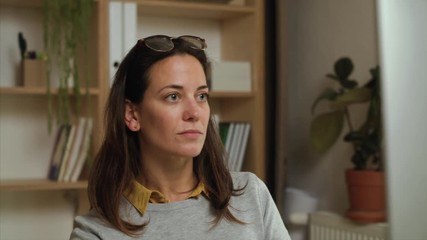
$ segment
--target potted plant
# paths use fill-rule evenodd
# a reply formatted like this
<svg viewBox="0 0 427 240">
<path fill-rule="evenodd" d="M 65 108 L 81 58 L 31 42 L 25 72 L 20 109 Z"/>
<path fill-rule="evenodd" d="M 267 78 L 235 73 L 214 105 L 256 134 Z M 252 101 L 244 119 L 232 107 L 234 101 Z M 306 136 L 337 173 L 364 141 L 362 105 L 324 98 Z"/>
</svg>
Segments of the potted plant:
<svg viewBox="0 0 427 240">
<path fill-rule="evenodd" d="M 346 56 L 336 61 L 334 67 L 334 74 L 327 74 L 326 76 L 335 82 L 335 88 L 326 88 L 314 102 L 312 106 L 313 115 L 320 102 L 325 101 L 329 102 L 329 107 L 327 111 L 317 114 L 311 122 L 310 133 L 310 141 L 315 150 L 320 153 L 324 153 L 334 145 L 341 135 L 344 129 L 348 131 L 344 136 L 343 141 L 350 143 L 353 147 L 353 153 L 351 158 L 354 168 L 346 170 L 346 177 L 350 203 L 350 207 L 347 212 L 347 216 L 352 219 L 361 222 L 377 222 L 385 220 L 385 199 L 383 166 L 381 154 L 382 130 L 381 121 L 380 80 L 379 66 L 371 69 L 370 68 L 371 78 L 365 85 L 360 86 L 356 80 L 349 79 L 354 67 L 352 60 Z M 364 103 L 368 105 L 366 116 L 360 126 L 356 127 L 353 122 L 351 115 L 352 106 L 356 104 L 363 104 Z"/>
</svg>

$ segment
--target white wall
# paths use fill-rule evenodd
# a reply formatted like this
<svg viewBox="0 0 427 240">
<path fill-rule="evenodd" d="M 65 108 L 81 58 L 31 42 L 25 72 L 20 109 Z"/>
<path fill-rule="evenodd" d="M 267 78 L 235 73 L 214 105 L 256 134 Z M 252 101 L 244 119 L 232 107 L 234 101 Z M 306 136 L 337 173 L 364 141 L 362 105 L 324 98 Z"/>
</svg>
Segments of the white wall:
<svg viewBox="0 0 427 240">
<path fill-rule="evenodd" d="M 308 135 L 311 116 L 309 110 L 313 100 L 328 81 L 323 77 L 325 73 L 332 71 L 332 63 L 340 56 L 351 56 L 356 66 L 354 78 L 367 80 L 367 70 L 379 62 L 382 69 L 382 78 L 384 107 L 385 149 L 388 198 L 388 211 L 392 240 L 416 240 L 427 239 L 426 217 L 427 213 L 427 169 L 427 129 L 423 125 L 427 118 L 427 27 L 427 0 L 378 0 L 360 1 L 342 0 L 306 1 L 288 1 L 286 13 L 288 17 L 288 60 L 288 133 L 288 186 L 304 189 L 319 199 L 318 209 L 344 213 L 347 207 L 346 189 L 344 183 L 343 170 L 351 165 L 349 160 L 351 153 L 350 147 L 341 142 L 323 156 L 314 155 L 308 145 Z"/>
<path fill-rule="evenodd" d="M 288 47 L 287 65 L 288 74 L 287 78 L 288 86 L 288 164 L 287 169 L 289 186 L 299 188 L 307 191 L 318 199 L 318 209 L 342 213 L 346 212 L 348 205 L 344 175 L 344 170 L 352 166 L 350 160 L 352 152 L 350 145 L 340 141 L 328 152 L 324 156 L 315 155 L 308 144 L 309 128 L 312 117 L 310 111 L 312 103 L 324 87 L 333 82 L 324 75 L 333 71 L 333 64 L 339 57 L 346 56 L 351 57 L 355 65 L 355 69 L 352 77 L 363 83 L 370 78 L 369 69 L 378 64 L 377 50 L 375 0 L 356 1 L 352 0 L 305 0 L 303 1 L 288 1 L 288 10 L 283 14 L 288 14 Z M 360 109 L 355 109 L 353 116 L 356 120 L 364 115 Z"/>
<path fill-rule="evenodd" d="M 391 235 L 393 240 L 407 239 L 414 240 L 422 240 L 427 239 L 427 226 L 426 222 L 427 210 L 427 129 L 425 125 L 427 117 L 427 22 L 427 0 L 406 0 L 402 1 L 378 0 L 378 7 L 380 46 L 380 57 L 382 68 L 384 106 L 385 144 L 385 152 L 387 159 L 386 169 L 388 186 L 389 214 L 389 220 L 391 227 Z"/>
<path fill-rule="evenodd" d="M 44 191 L 14 192 L 6 192 L 2 191 L 0 195 L 0 239 L 9 240 L 20 240 L 24 239 L 39 240 L 49 240 L 68 239 L 72 231 L 74 210 L 72 205 L 66 198 L 63 191 Z"/>
</svg>

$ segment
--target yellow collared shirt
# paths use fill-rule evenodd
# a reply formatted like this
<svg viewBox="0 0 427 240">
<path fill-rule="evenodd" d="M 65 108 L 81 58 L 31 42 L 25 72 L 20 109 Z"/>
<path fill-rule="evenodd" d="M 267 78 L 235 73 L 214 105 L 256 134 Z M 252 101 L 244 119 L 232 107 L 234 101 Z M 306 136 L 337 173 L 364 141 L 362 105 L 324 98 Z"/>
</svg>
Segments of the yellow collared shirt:
<svg viewBox="0 0 427 240">
<path fill-rule="evenodd" d="M 167 203 L 170 201 L 160 192 L 155 190 L 151 190 L 145 187 L 140 183 L 135 180 L 133 182 L 134 191 L 123 196 L 143 215 L 149 203 Z M 205 190 L 204 183 L 200 182 L 197 186 L 189 195 L 186 199 L 194 198 L 198 198 Z"/>
</svg>

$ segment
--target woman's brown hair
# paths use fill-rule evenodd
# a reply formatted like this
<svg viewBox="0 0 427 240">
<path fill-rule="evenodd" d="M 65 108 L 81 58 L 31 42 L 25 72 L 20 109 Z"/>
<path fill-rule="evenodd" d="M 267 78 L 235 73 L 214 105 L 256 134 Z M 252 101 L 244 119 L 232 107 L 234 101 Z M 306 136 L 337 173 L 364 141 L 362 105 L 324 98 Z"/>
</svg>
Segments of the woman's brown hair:
<svg viewBox="0 0 427 240">
<path fill-rule="evenodd" d="M 103 218 L 119 230 L 129 235 L 135 235 L 147 224 L 135 225 L 120 218 L 119 207 L 123 193 L 131 191 L 132 182 L 141 174 L 140 149 L 138 134 L 127 129 L 124 121 L 125 101 L 127 99 L 136 104 L 140 103 L 148 86 L 150 69 L 153 64 L 167 57 L 178 54 L 189 54 L 198 59 L 207 75 L 208 63 L 204 50 L 195 49 L 179 38 L 174 40 L 175 48 L 166 52 L 157 52 L 146 47 L 141 39 L 125 57 L 117 70 L 105 109 L 105 136 L 99 151 L 96 156 L 89 178 L 88 194 L 91 207 Z M 212 223 L 217 223 L 220 219 L 224 218 L 232 222 L 243 223 L 231 214 L 228 207 L 231 196 L 237 195 L 241 189 L 234 189 L 231 176 L 225 164 L 225 156 L 224 149 L 215 124 L 211 118 L 208 124 L 206 139 L 200 154 L 194 158 L 194 171 L 196 175 L 206 188 L 206 197 L 210 202 L 216 215 Z"/>
</svg>

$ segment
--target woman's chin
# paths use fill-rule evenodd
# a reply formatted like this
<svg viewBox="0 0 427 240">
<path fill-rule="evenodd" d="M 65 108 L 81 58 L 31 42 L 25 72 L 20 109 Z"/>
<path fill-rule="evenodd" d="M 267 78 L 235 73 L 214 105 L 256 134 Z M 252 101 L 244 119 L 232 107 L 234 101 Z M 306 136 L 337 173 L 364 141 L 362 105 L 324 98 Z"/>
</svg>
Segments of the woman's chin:
<svg viewBox="0 0 427 240">
<path fill-rule="evenodd" d="M 178 156 L 179 155 L 183 157 L 188 157 L 193 158 L 199 155 L 201 151 L 201 148 L 194 148 L 192 149 L 182 149 L 178 152 Z"/>
</svg>

